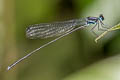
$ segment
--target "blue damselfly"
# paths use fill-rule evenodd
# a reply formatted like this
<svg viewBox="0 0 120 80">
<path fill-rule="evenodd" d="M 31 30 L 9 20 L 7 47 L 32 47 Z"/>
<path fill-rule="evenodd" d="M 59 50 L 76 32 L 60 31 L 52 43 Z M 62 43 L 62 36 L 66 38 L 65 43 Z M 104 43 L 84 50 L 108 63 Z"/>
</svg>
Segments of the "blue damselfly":
<svg viewBox="0 0 120 80">
<path fill-rule="evenodd" d="M 100 13 L 99 17 L 88 17 L 84 18 L 76 19 L 65 21 L 59 22 L 49 23 L 45 23 L 30 25 L 26 30 L 26 37 L 30 39 L 35 39 L 39 38 L 43 39 L 51 37 L 58 37 L 53 40 L 43 45 L 29 53 L 25 56 L 21 58 L 9 66 L 8 66 L 7 70 L 9 70 L 17 64 L 23 60 L 30 56 L 37 51 L 44 47 L 45 47 L 50 44 L 69 34 L 77 30 L 87 27 L 92 24 L 95 24 L 91 30 L 94 31 L 92 30 L 96 27 L 98 27 L 98 31 L 100 29 L 99 24 L 101 24 L 101 28 L 102 27 L 104 28 L 105 26 L 102 21 L 104 20 L 104 16 L 101 14 Z"/>
</svg>

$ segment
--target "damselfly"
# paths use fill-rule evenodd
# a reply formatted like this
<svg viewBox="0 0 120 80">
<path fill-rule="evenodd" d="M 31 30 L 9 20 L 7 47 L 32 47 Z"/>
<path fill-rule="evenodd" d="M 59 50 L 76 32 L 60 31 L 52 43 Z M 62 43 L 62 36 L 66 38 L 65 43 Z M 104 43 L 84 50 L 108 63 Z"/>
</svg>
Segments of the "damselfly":
<svg viewBox="0 0 120 80">
<path fill-rule="evenodd" d="M 75 19 L 66 21 L 59 22 L 49 23 L 45 23 L 30 25 L 26 30 L 26 37 L 30 39 L 34 39 L 39 38 L 44 39 L 46 38 L 58 36 L 57 38 L 43 45 L 29 53 L 25 56 L 21 58 L 9 66 L 8 66 L 7 70 L 9 70 L 17 64 L 23 60 L 30 56 L 37 51 L 44 47 L 45 47 L 50 44 L 69 34 L 73 32 L 82 28 L 84 28 L 92 24 L 95 24 L 91 30 L 93 31 L 93 29 L 97 26 L 99 31 L 100 27 L 99 26 L 100 23 L 102 28 L 103 26 L 103 28 L 105 27 L 102 21 L 104 20 L 104 16 L 101 14 L 100 13 L 99 17 L 88 17 L 79 19 Z"/>
</svg>

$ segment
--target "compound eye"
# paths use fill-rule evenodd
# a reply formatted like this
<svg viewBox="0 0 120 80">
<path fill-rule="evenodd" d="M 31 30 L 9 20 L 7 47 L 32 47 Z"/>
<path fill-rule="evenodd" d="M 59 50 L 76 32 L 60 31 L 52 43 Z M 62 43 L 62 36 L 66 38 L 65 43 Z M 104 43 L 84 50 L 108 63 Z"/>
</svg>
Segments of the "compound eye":
<svg viewBox="0 0 120 80">
<path fill-rule="evenodd" d="M 101 13 L 99 17 L 103 22 L 104 18 L 103 13 L 102 15 Z"/>
</svg>

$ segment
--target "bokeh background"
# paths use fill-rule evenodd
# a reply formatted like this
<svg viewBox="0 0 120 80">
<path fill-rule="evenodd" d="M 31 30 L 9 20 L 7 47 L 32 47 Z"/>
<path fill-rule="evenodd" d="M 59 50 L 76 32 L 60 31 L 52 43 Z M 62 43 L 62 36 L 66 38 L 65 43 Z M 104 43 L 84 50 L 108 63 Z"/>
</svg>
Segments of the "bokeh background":
<svg viewBox="0 0 120 80">
<path fill-rule="evenodd" d="M 33 55 L 27 59 L 23 61 L 17 65 L 12 69 L 10 71 L 6 71 L 7 66 L 8 66 L 15 61 L 20 58 L 24 56 L 33 50 L 50 41 L 54 39 L 55 38 L 43 39 L 31 40 L 26 38 L 25 31 L 27 27 L 28 26 L 32 24 L 37 24 L 47 22 L 62 21 L 77 18 L 81 18 L 91 16 L 99 16 L 99 14 L 103 14 L 105 18 L 105 19 L 104 23 L 110 26 L 112 26 L 120 22 L 120 11 L 119 7 L 120 3 L 120 0 L 0 0 L 0 80 L 120 80 L 120 54 L 119 56 L 120 50 L 120 32 L 119 30 L 109 33 L 96 44 L 93 40 L 97 37 L 89 30 L 91 29 L 93 25 L 89 27 L 75 32 L 46 47 L 37 52 Z M 98 34 L 102 33 L 96 30 L 96 31 Z"/>
</svg>

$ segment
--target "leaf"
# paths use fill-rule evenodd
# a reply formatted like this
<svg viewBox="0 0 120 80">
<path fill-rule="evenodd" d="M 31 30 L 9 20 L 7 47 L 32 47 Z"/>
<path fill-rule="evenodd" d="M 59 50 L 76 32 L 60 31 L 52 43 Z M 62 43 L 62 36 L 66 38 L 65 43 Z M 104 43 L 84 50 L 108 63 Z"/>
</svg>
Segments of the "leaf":
<svg viewBox="0 0 120 80">
<path fill-rule="evenodd" d="M 120 67 L 119 69 L 120 65 L 120 55 L 115 55 L 117 56 L 113 56 L 100 61 L 90 65 L 90 66 L 87 67 L 82 69 L 75 72 L 63 79 L 61 80 L 120 80 L 120 75 L 119 77 L 120 71 Z"/>
</svg>

